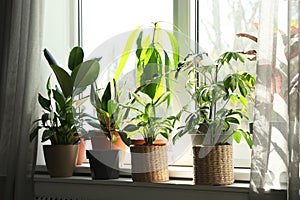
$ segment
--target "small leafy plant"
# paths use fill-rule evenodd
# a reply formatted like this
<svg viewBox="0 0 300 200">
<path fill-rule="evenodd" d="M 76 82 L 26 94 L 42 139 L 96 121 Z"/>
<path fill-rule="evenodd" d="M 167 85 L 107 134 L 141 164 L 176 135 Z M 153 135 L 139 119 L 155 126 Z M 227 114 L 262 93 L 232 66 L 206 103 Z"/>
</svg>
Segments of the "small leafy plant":
<svg viewBox="0 0 300 200">
<path fill-rule="evenodd" d="M 30 135 L 30 141 L 37 137 L 39 130 L 43 128 L 42 141 L 43 142 L 50 140 L 52 145 L 67 144 L 76 144 L 79 140 L 80 135 L 76 125 L 80 122 L 81 114 L 76 112 L 76 102 L 73 98 L 95 81 L 98 75 L 100 69 L 100 65 L 96 59 L 83 62 L 84 53 L 81 47 L 74 47 L 69 54 L 68 67 L 71 72 L 70 74 L 58 65 L 55 60 L 47 49 L 44 50 L 44 55 L 53 71 L 56 77 L 60 87 L 56 86 L 55 88 L 51 88 L 50 80 L 51 76 L 49 77 L 46 85 L 47 91 L 47 97 L 45 97 L 40 94 L 38 96 L 38 101 L 42 108 L 44 113 L 42 114 L 41 118 L 34 121 L 34 125 Z"/>
<path fill-rule="evenodd" d="M 233 130 L 231 126 L 241 124 L 241 120 L 249 120 L 247 112 L 248 101 L 254 100 L 253 90 L 256 82 L 255 77 L 247 72 L 239 72 L 237 68 L 232 65 L 232 59 L 236 62 L 244 63 L 243 57 L 237 53 L 233 52 L 226 52 L 217 59 L 215 65 L 202 65 L 200 59 L 196 62 L 192 63 L 193 65 L 189 72 L 193 74 L 197 72 L 204 82 L 195 88 L 195 78 L 189 82 L 187 87 L 191 97 L 191 101 L 195 104 L 195 111 L 189 111 L 185 106 L 185 110 L 188 114 L 185 120 L 186 124 L 178 128 L 178 132 L 173 138 L 173 142 L 187 133 L 206 134 L 210 134 L 211 141 L 216 142 L 215 137 L 220 137 L 216 134 L 227 134 L 230 138 L 232 136 L 238 144 L 243 136 L 251 148 L 252 146 L 252 140 L 249 132 L 242 129 Z M 221 75 L 224 75 L 224 70 L 221 74 L 221 69 L 226 70 L 225 77 L 219 80 Z M 227 138 L 222 141 L 218 141 L 218 143 L 223 144 L 228 138 Z M 191 67 L 191 62 L 183 64 Z M 224 69 L 225 66 L 229 66 L 229 68 Z M 234 73 L 227 73 L 231 70 Z M 195 89 L 191 92 L 194 87 Z"/>
<path fill-rule="evenodd" d="M 158 113 L 159 109 L 161 112 L 160 105 L 167 101 L 170 92 L 169 91 L 159 96 L 157 100 L 155 100 L 148 95 L 142 92 L 131 93 L 132 99 L 130 105 L 126 107 L 137 114 L 131 119 L 130 124 L 124 127 L 123 132 L 131 133 L 126 137 L 122 136 L 122 140 L 128 145 L 130 145 L 130 140 L 127 140 L 136 134 L 140 133 L 144 139 L 146 145 L 154 144 L 154 142 L 157 138 L 159 134 L 168 140 L 170 137 L 175 124 L 179 119 L 180 115 L 175 116 L 171 115 L 168 117 L 164 116 L 160 116 Z"/>
<path fill-rule="evenodd" d="M 122 123 L 124 110 L 120 105 L 119 100 L 119 92 L 118 94 L 115 78 L 113 81 L 108 83 L 101 97 L 100 98 L 99 91 L 94 84 L 91 88 L 90 99 L 91 103 L 96 110 L 97 118 L 87 120 L 88 124 L 95 128 L 101 130 L 109 140 L 113 143 L 117 141 L 117 136 L 121 134 L 126 134 L 121 131 L 120 127 Z"/>
</svg>

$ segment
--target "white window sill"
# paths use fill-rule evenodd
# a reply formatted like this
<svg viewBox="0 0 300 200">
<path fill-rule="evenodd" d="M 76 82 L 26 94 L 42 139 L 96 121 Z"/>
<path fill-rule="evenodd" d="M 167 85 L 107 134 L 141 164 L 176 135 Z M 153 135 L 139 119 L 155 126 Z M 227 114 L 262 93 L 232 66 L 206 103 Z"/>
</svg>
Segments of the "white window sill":
<svg viewBox="0 0 300 200">
<path fill-rule="evenodd" d="M 134 200 L 136 199 L 141 200 L 141 197 L 143 200 L 164 199 L 180 200 L 199 199 L 200 197 L 205 200 L 224 199 L 244 200 L 249 198 L 249 183 L 235 183 L 231 185 L 221 186 L 212 186 L 194 185 L 192 179 L 177 179 L 171 178 L 170 181 L 162 183 L 155 183 L 133 182 L 130 177 L 122 176 L 118 179 L 102 180 L 94 180 L 89 176 L 77 175 L 66 178 L 52 178 L 48 175 L 36 174 L 34 178 L 35 186 L 36 199 L 59 199 L 70 200 L 77 199 L 75 200 L 112 199 L 127 199 Z M 279 191 L 271 190 L 266 199 L 281 200 L 285 199 L 286 193 L 284 190 Z"/>
<path fill-rule="evenodd" d="M 171 179 L 183 179 L 192 181 L 193 177 L 193 167 L 191 166 L 169 166 L 169 175 Z M 235 181 L 249 182 L 250 178 L 250 169 L 246 168 L 234 168 L 234 177 Z M 89 176 L 91 172 L 90 173 L 90 168 L 88 163 L 83 163 L 83 164 L 76 167 L 74 175 L 84 175 Z M 131 174 L 130 165 L 129 165 L 124 164 L 120 169 L 120 175 L 123 176 L 130 176 Z M 47 173 L 47 170 L 45 165 L 37 165 L 36 168 L 36 172 L 39 173 Z"/>
</svg>

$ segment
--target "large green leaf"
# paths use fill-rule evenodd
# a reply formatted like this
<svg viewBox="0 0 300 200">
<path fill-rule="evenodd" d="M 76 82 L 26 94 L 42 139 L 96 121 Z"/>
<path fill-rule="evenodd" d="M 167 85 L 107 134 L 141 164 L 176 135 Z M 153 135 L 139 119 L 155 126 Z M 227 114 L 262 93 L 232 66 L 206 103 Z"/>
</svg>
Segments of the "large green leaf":
<svg viewBox="0 0 300 200">
<path fill-rule="evenodd" d="M 121 74 L 124 67 L 131 52 L 132 47 L 134 43 L 136 35 L 140 29 L 142 27 L 140 26 L 132 32 L 129 37 L 125 45 L 125 47 L 122 53 L 119 64 L 116 71 L 114 79 L 117 81 Z"/>
<path fill-rule="evenodd" d="M 73 71 L 75 67 L 76 67 L 83 62 L 84 54 L 83 49 L 80 47 L 74 47 L 71 51 L 69 56 L 68 63 L 68 68 L 72 71 Z"/>
<path fill-rule="evenodd" d="M 109 81 L 104 92 L 101 99 L 101 108 L 107 112 L 108 112 L 108 101 L 111 100 L 111 85 Z"/>
<path fill-rule="evenodd" d="M 161 96 L 159 97 L 155 103 L 154 102 L 155 107 L 159 106 L 161 103 L 165 102 L 170 95 L 171 93 L 172 92 L 168 91 L 166 92 Z"/>
<path fill-rule="evenodd" d="M 96 90 L 94 85 L 92 83 L 91 87 L 90 98 L 91 103 L 95 108 L 100 109 L 101 109 L 101 101 Z"/>
<path fill-rule="evenodd" d="M 63 95 L 59 92 L 53 89 L 52 91 L 53 93 L 53 97 L 58 104 L 60 108 L 63 108 L 65 105 L 65 99 Z"/>
<path fill-rule="evenodd" d="M 138 95 L 134 93 L 132 93 L 133 96 L 135 100 L 143 106 L 144 106 L 145 108 L 146 104 L 139 95 Z"/>
<path fill-rule="evenodd" d="M 131 142 L 130 138 L 126 136 L 128 135 L 124 132 L 120 131 L 119 130 L 119 134 L 123 142 L 128 146 L 130 146 Z"/>
<path fill-rule="evenodd" d="M 89 60 L 82 63 L 78 66 L 76 67 L 79 67 L 74 84 L 74 87 L 77 88 L 83 88 L 87 86 L 92 84 L 97 78 L 100 70 L 100 66 L 98 61 L 96 60 Z"/>
<path fill-rule="evenodd" d="M 53 65 L 58 65 L 54 58 L 49 51 L 45 48 L 43 52 L 44 52 L 44 55 L 50 66 Z"/>
<path fill-rule="evenodd" d="M 173 68 L 171 69 L 176 70 L 178 65 L 179 59 L 179 47 L 178 42 L 175 36 L 171 33 L 167 31 L 167 34 L 169 38 L 172 48 L 173 64 Z"/>
<path fill-rule="evenodd" d="M 60 67 L 56 65 L 51 65 L 51 67 L 54 72 L 59 83 L 63 93 L 66 99 L 72 95 L 73 89 L 73 81 L 70 76 L 65 70 Z"/>
<path fill-rule="evenodd" d="M 115 101 L 113 100 L 109 100 L 107 106 L 109 115 L 110 114 L 111 115 L 116 112 L 116 109 L 117 111 L 119 104 Z"/>
<path fill-rule="evenodd" d="M 50 112 L 51 110 L 50 105 L 51 107 L 51 101 L 45 98 L 40 94 L 38 94 L 38 101 L 39 103 L 42 107 L 43 108 L 48 111 Z"/>
<path fill-rule="evenodd" d="M 237 130 L 235 131 L 234 131 L 233 135 L 232 135 L 234 140 L 238 143 L 240 143 L 242 136 L 241 130 Z"/>
</svg>

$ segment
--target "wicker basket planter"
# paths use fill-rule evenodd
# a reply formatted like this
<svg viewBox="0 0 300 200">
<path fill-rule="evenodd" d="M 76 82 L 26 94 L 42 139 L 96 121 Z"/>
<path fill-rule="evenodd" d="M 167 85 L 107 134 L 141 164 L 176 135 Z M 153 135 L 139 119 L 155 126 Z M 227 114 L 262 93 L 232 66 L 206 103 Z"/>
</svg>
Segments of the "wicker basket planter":
<svg viewBox="0 0 300 200">
<path fill-rule="evenodd" d="M 194 181 L 196 185 L 228 185 L 234 183 L 233 160 L 233 152 L 232 145 L 227 145 L 205 146 L 198 145 L 193 147 L 194 174 Z"/>
<path fill-rule="evenodd" d="M 132 172 L 132 177 L 133 181 L 138 182 L 164 182 L 169 180 L 168 163 L 167 153 L 167 149 L 165 144 L 156 144 L 152 145 L 136 145 L 130 147 L 131 154 Z"/>
</svg>

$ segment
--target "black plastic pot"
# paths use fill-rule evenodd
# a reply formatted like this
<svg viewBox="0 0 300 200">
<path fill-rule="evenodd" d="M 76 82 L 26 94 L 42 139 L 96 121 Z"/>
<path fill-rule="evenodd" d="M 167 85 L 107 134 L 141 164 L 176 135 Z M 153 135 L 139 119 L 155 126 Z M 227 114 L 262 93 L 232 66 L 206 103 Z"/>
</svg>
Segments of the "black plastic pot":
<svg viewBox="0 0 300 200">
<path fill-rule="evenodd" d="M 86 155 L 89 160 L 91 173 L 93 179 L 115 179 L 119 178 L 119 154 L 120 150 L 86 150 Z"/>
</svg>

